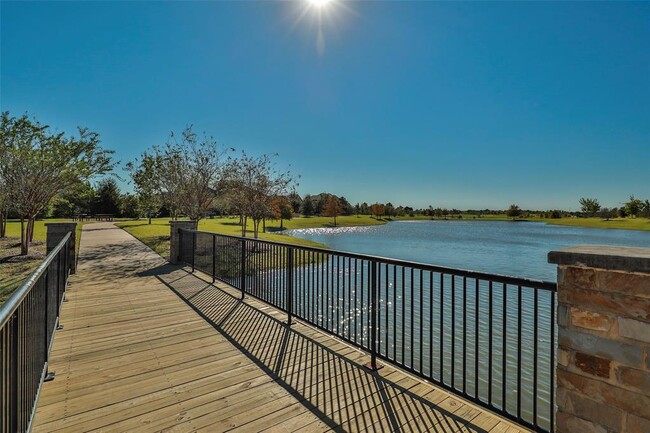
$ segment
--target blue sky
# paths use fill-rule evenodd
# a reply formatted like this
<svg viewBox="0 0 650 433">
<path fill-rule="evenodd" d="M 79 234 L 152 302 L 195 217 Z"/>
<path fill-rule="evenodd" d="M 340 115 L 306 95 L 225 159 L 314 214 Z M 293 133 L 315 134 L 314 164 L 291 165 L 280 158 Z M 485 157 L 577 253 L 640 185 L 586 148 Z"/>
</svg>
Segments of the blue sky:
<svg viewBox="0 0 650 433">
<path fill-rule="evenodd" d="M 170 130 L 179 130 L 189 123 L 215 136 L 220 143 L 254 153 L 279 153 L 278 164 L 300 174 L 300 194 L 329 191 L 356 201 L 465 208 L 503 208 L 514 202 L 525 208 L 577 208 L 580 196 L 598 197 L 603 205 L 617 206 L 631 194 L 650 199 L 650 2 L 596 2 L 340 2 L 324 9 L 321 24 L 324 45 L 318 50 L 318 13 L 312 8 L 298 21 L 303 1 L 152 2 L 1 2 L 0 105 L 15 114 L 27 111 L 59 130 L 71 131 L 79 124 L 100 132 L 105 146 L 116 150 L 120 161 L 129 161 L 152 144 L 164 142 Z"/>
</svg>

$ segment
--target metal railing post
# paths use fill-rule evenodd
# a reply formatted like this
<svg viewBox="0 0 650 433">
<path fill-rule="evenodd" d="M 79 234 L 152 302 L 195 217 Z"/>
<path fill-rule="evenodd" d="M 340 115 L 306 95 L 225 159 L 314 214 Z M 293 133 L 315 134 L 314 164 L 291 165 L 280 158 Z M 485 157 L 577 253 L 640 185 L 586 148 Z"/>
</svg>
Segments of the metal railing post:
<svg viewBox="0 0 650 433">
<path fill-rule="evenodd" d="M 288 246 L 287 251 L 287 261 L 286 265 L 287 281 L 287 288 L 286 292 L 287 296 L 286 302 L 288 318 L 287 323 L 289 326 L 292 324 L 293 306 L 293 255 L 294 249 Z"/>
<path fill-rule="evenodd" d="M 246 260 L 246 241 L 247 240 L 243 239 L 241 240 L 242 246 L 241 252 L 240 281 L 240 287 L 242 294 L 242 300 L 244 299 L 245 293 L 245 288 L 246 268 L 245 264 Z"/>
<path fill-rule="evenodd" d="M 212 283 L 215 283 L 216 277 L 216 236 L 213 235 L 212 238 L 213 242 L 212 243 Z"/>
<path fill-rule="evenodd" d="M 377 281 L 377 261 L 371 261 L 370 290 L 369 314 L 370 320 L 370 345 L 371 361 L 365 366 L 372 371 L 376 371 L 384 366 L 377 363 L 377 322 L 378 304 Z"/>
</svg>

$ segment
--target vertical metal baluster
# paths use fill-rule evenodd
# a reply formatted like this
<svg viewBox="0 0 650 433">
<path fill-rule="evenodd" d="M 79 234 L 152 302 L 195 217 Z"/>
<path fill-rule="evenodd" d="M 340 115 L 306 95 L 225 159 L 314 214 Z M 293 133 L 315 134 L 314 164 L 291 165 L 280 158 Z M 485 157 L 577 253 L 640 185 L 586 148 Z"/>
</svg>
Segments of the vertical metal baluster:
<svg viewBox="0 0 650 433">
<path fill-rule="evenodd" d="M 246 257 L 246 240 L 242 239 L 241 242 L 241 255 L 240 274 L 241 282 L 240 280 L 241 299 L 243 300 L 245 296 L 246 269 L 245 263 Z"/>
<path fill-rule="evenodd" d="M 363 319 L 364 313 L 363 315 L 364 305 L 364 296 L 363 273 L 364 275 L 363 268 L 364 268 L 363 264 L 364 260 L 361 258 L 361 276 L 360 280 L 361 284 L 358 286 L 361 290 L 361 293 L 359 293 L 359 300 L 360 304 L 359 308 L 361 311 L 361 321 L 359 324 L 361 335 L 361 345 L 363 348 L 363 328 L 366 322 Z M 354 259 L 355 263 L 358 259 Z"/>
<path fill-rule="evenodd" d="M 347 304 L 347 310 L 346 314 L 347 320 L 347 338 L 351 340 L 351 334 L 350 336 L 352 320 L 351 315 L 351 307 L 352 309 L 351 302 L 352 283 L 351 270 L 351 259 L 349 256 L 347 259 L 347 264 L 345 268 L 345 272 L 347 273 L 348 281 Z"/>
<path fill-rule="evenodd" d="M 196 245 L 196 241 L 197 233 L 195 232 L 193 232 L 192 241 L 192 272 L 195 272 L 195 263 Z"/>
<path fill-rule="evenodd" d="M 212 283 L 214 284 L 216 280 L 216 236 L 213 235 L 212 238 Z"/>
<path fill-rule="evenodd" d="M 371 263 L 371 272 L 369 282 L 369 289 L 371 297 L 369 304 L 370 309 L 369 313 L 370 317 L 370 337 L 371 361 L 368 366 L 372 371 L 377 370 L 381 367 L 377 363 L 377 320 L 378 312 L 377 308 L 378 304 L 377 275 L 378 277 L 377 268 L 377 262 L 373 261 Z"/>
<path fill-rule="evenodd" d="M 554 409 L 555 403 L 555 307 L 556 309 L 555 300 L 555 292 L 551 292 L 551 307 L 550 334 L 550 380 L 551 384 L 550 395 L 550 423 L 551 429 L 554 428 L 555 408 Z"/>
<path fill-rule="evenodd" d="M 423 320 L 424 313 L 423 304 L 423 272 L 420 268 L 419 273 L 420 277 L 419 292 L 419 301 L 420 307 L 419 322 L 419 370 L 422 374 L 424 370 L 423 367 Z"/>
<path fill-rule="evenodd" d="M 493 354 L 493 282 L 489 280 L 489 306 L 488 310 L 489 318 L 489 324 L 488 333 L 489 335 L 488 352 L 488 404 L 492 405 L 492 378 L 493 362 L 492 358 Z"/>
<path fill-rule="evenodd" d="M 397 266 L 393 264 L 393 360 L 397 362 Z"/>
<path fill-rule="evenodd" d="M 389 331 L 390 331 L 389 327 L 390 322 L 389 317 L 389 265 L 385 263 L 385 295 L 384 299 L 385 309 L 385 355 L 388 359 L 389 355 Z"/>
<path fill-rule="evenodd" d="M 465 395 L 466 391 L 466 375 L 467 353 L 467 294 L 466 277 L 463 277 L 463 314 L 462 318 L 463 322 L 463 349 L 462 372 L 462 390 Z"/>
<path fill-rule="evenodd" d="M 410 367 L 413 368 L 414 364 L 414 270 L 411 266 L 410 279 L 410 297 L 409 301 L 410 305 L 410 345 L 409 349 L 410 355 L 409 357 L 410 361 Z"/>
<path fill-rule="evenodd" d="M 503 296 L 502 299 L 503 303 L 502 308 L 502 390 L 502 409 L 506 411 L 507 371 L 507 352 L 506 348 L 507 342 L 506 334 L 507 318 L 507 286 L 504 282 L 502 285 Z"/>
<path fill-rule="evenodd" d="M 178 229 L 179 239 L 179 244 L 177 261 L 183 264 L 186 262 L 184 255 L 184 232 L 182 229 Z"/>
<path fill-rule="evenodd" d="M 455 377 L 456 365 L 455 348 L 456 344 L 455 340 L 456 334 L 456 323 L 455 317 L 456 309 L 455 305 L 456 291 L 455 283 L 456 277 L 455 275 L 451 275 L 451 360 L 450 364 L 451 372 L 451 387 L 455 389 Z"/>
<path fill-rule="evenodd" d="M 521 395 L 522 391 L 521 386 L 521 366 L 522 346 L 521 342 L 522 336 L 522 287 L 518 286 L 518 299 L 517 303 L 518 315 L 518 323 L 517 364 L 517 418 L 521 420 Z"/>
<path fill-rule="evenodd" d="M 286 259 L 287 269 L 287 299 L 286 299 L 288 319 L 287 323 L 290 325 L 292 324 L 293 302 L 293 248 L 287 246 L 287 255 Z"/>
<path fill-rule="evenodd" d="M 434 287 L 433 281 L 434 275 L 432 270 L 429 273 L 429 377 L 433 379 L 433 285 Z"/>
<path fill-rule="evenodd" d="M 439 287 L 440 295 L 439 299 L 440 301 L 440 336 L 439 347 L 440 377 L 440 382 L 444 384 L 444 275 L 441 271 L 439 281 L 440 289 Z"/>
<path fill-rule="evenodd" d="M 475 362 L 474 389 L 475 398 L 478 399 L 479 397 L 479 324 L 480 320 L 479 297 L 479 280 L 477 277 L 475 281 L 475 333 L 474 362 Z"/>
<path fill-rule="evenodd" d="M 341 294 L 340 287 L 341 283 L 340 272 L 340 257 L 338 254 L 336 257 L 336 273 L 335 271 L 336 280 L 336 331 L 338 335 L 342 335 L 340 329 L 341 322 L 340 321 L 340 308 Z"/>
<path fill-rule="evenodd" d="M 406 316 L 406 302 L 405 295 L 406 291 L 405 278 L 405 269 L 402 265 L 401 270 L 402 283 L 401 286 L 402 312 L 401 323 L 401 361 L 403 365 L 406 365 L 405 356 L 405 345 L 406 347 L 405 338 Z"/>
<path fill-rule="evenodd" d="M 538 302 L 539 288 L 533 288 L 534 292 L 534 310 L 533 317 L 534 315 L 533 334 L 533 403 L 533 424 L 538 425 L 537 415 L 538 385 L 537 371 L 538 369 Z"/>
<path fill-rule="evenodd" d="M 374 286 L 376 291 L 377 303 L 374 305 L 376 318 L 374 333 L 375 331 L 376 345 L 376 349 L 378 353 L 381 349 L 381 329 L 382 325 L 381 320 L 381 306 L 380 302 L 381 290 L 381 263 L 374 262 L 376 267 L 375 272 Z"/>
<path fill-rule="evenodd" d="M 10 356 L 9 367 L 9 378 L 10 384 L 8 407 L 9 405 L 9 431 L 14 432 L 18 431 L 19 403 L 19 398 L 20 398 L 18 385 L 19 373 L 19 328 L 18 309 L 13 315 L 9 323 L 11 324 L 11 340 L 9 352 Z"/>
<path fill-rule="evenodd" d="M 358 300 L 358 296 L 359 286 L 357 285 L 358 277 L 358 262 L 356 258 L 354 260 L 354 313 L 355 335 L 355 342 L 357 343 L 361 342 L 362 345 L 362 340 L 360 341 L 358 337 L 359 333 L 357 323 L 358 323 L 357 316 Z"/>
</svg>

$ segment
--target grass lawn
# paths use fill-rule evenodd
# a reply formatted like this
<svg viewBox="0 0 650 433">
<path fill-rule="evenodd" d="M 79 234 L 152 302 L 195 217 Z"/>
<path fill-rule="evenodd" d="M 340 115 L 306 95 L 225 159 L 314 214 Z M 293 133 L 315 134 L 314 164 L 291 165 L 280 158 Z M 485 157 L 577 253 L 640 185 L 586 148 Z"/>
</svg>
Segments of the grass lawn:
<svg viewBox="0 0 650 433">
<path fill-rule="evenodd" d="M 140 240 L 163 257 L 169 257 L 169 218 L 155 218 L 150 226 L 147 220 L 117 222 L 116 225 L 122 228 Z M 241 236 L 241 230 L 238 217 L 223 217 L 225 218 L 204 219 L 199 222 L 198 230 L 236 236 Z M 307 240 L 279 234 L 280 228 L 280 221 L 271 221 L 267 223 L 267 233 L 261 233 L 261 225 L 259 239 L 299 245 L 328 248 L 322 244 Z M 333 218 L 325 217 L 302 217 L 283 222 L 284 228 L 289 229 L 321 227 L 333 227 Z M 361 226 L 381 224 L 385 224 L 387 221 L 377 220 L 368 216 L 343 216 L 337 218 L 337 226 Z M 253 226 L 250 220 L 247 229 L 247 236 L 253 237 Z"/>
<path fill-rule="evenodd" d="M 523 221 L 540 222 L 549 224 L 580 227 L 606 229 L 642 230 L 646 231 L 650 231 L 650 219 L 646 218 L 617 218 L 606 220 L 599 218 L 575 218 L 571 217 L 554 219 L 548 218 L 541 218 L 537 216 L 531 216 L 524 218 L 518 218 L 517 221 Z M 462 215 L 462 220 L 479 221 L 511 221 L 512 219 L 504 214 L 499 214 L 495 215 L 483 215 L 479 218 L 472 215 Z M 406 216 L 402 217 L 394 217 L 393 220 L 397 221 L 420 220 L 431 220 L 431 217 L 421 215 L 417 215 L 413 217 Z M 458 218 L 450 215 L 446 220 L 458 220 Z M 436 220 L 440 218 L 433 218 Z"/>
<path fill-rule="evenodd" d="M 46 228 L 45 223 L 52 222 L 70 222 L 70 220 L 60 219 L 37 220 L 34 230 L 34 242 L 30 247 L 30 252 L 28 256 L 19 256 L 20 248 L 20 221 L 9 221 L 7 225 L 7 237 L 0 239 L 0 304 L 6 300 L 41 262 L 45 257 L 46 246 L 45 242 L 46 238 Z M 81 233 L 81 227 L 83 223 L 78 223 L 76 241 L 78 250 Z"/>
</svg>

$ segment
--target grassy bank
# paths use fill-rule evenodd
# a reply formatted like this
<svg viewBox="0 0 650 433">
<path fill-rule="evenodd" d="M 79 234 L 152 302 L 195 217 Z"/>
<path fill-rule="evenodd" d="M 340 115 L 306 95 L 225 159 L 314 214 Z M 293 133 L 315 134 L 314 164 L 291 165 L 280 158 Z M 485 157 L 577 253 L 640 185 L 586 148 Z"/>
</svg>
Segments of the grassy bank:
<svg viewBox="0 0 650 433">
<path fill-rule="evenodd" d="M 543 218 L 534 215 L 530 216 L 517 218 L 517 221 L 523 221 L 538 222 L 555 225 L 605 229 L 614 229 L 637 230 L 650 231 L 650 219 L 646 218 L 614 218 L 609 220 L 605 220 L 601 218 L 575 218 L 571 217 L 565 218 Z M 504 214 L 496 215 L 482 215 L 481 217 L 470 215 L 462 215 L 460 219 L 456 216 L 449 216 L 445 220 L 482 221 L 512 221 L 512 218 L 508 217 Z M 420 215 L 412 217 L 395 217 L 391 219 L 397 221 L 420 220 L 431 220 L 431 217 Z M 443 218 L 433 218 L 433 220 L 440 220 Z"/>
<path fill-rule="evenodd" d="M 46 228 L 45 224 L 51 222 L 70 222 L 70 220 L 60 219 L 51 219 L 45 220 L 37 221 L 34 228 L 34 241 L 30 248 L 30 252 L 28 256 L 19 256 L 20 248 L 20 221 L 9 221 L 7 225 L 7 237 L 0 239 L 0 304 L 6 300 L 22 283 L 41 262 L 45 258 L 46 246 Z M 77 232 L 76 241 L 78 250 L 81 233 L 82 222 L 77 225 Z"/>
<path fill-rule="evenodd" d="M 147 220 L 117 222 L 116 225 L 122 228 L 143 242 L 163 257 L 167 257 L 169 253 L 169 218 L 155 218 L 150 225 Z M 199 222 L 198 230 L 236 236 L 241 236 L 241 228 L 238 217 L 223 217 L 225 218 L 204 219 Z M 281 228 L 281 221 L 269 221 L 266 226 L 267 232 L 258 234 L 260 239 L 306 246 L 327 247 L 319 243 L 280 234 Z M 326 217 L 302 217 L 283 222 L 283 228 L 288 229 L 293 229 L 323 227 L 333 227 L 333 219 Z M 344 216 L 337 218 L 337 226 L 361 226 L 385 224 L 384 220 L 377 220 L 368 216 Z M 247 236 L 253 237 L 253 225 L 250 221 L 247 227 Z"/>
</svg>

